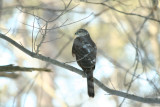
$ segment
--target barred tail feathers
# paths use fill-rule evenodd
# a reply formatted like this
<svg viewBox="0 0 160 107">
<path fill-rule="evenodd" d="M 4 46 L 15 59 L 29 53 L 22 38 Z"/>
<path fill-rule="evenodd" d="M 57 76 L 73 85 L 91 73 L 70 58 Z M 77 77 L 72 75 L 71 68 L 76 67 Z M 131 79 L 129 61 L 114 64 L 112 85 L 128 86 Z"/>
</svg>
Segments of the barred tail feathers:
<svg viewBox="0 0 160 107">
<path fill-rule="evenodd" d="M 89 97 L 94 97 L 94 85 L 93 81 L 94 83 L 93 78 L 93 72 L 91 71 L 87 73 L 87 79 L 88 93 Z"/>
</svg>

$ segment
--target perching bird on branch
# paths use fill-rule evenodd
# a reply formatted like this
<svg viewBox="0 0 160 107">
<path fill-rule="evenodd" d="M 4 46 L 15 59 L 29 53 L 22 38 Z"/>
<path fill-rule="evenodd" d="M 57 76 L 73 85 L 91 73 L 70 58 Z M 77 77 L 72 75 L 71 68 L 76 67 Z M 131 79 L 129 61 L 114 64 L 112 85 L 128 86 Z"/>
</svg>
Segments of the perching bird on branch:
<svg viewBox="0 0 160 107">
<path fill-rule="evenodd" d="M 92 40 L 87 30 L 83 29 L 80 29 L 75 33 L 76 37 L 73 44 L 72 50 L 72 54 L 74 57 L 74 55 L 76 56 L 76 60 L 78 64 L 83 70 L 87 77 L 87 79 L 88 93 L 89 97 L 94 97 L 94 89 L 93 76 L 93 72 L 95 68 L 96 61 L 96 57 L 97 49 L 95 44 Z"/>
</svg>

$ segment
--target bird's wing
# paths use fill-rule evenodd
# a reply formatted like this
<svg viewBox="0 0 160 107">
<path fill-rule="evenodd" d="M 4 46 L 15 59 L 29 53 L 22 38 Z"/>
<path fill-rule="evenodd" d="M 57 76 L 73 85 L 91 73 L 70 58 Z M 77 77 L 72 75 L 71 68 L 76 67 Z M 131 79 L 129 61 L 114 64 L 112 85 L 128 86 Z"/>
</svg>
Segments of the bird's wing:
<svg viewBox="0 0 160 107">
<path fill-rule="evenodd" d="M 97 49 L 93 49 L 96 47 L 92 46 L 93 45 L 89 43 L 84 41 L 84 40 L 80 38 L 76 38 L 73 45 L 72 50 L 72 54 L 75 54 L 76 55 L 76 59 L 79 65 L 84 68 L 89 68 L 94 66 L 96 61 L 96 52 L 95 50 Z"/>
</svg>

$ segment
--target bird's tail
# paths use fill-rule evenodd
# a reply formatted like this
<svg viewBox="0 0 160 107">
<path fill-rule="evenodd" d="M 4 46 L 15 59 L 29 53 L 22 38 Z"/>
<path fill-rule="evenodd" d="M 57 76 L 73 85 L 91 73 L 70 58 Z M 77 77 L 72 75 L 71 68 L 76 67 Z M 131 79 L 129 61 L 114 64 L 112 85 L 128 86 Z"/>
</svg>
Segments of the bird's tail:
<svg viewBox="0 0 160 107">
<path fill-rule="evenodd" d="M 94 97 L 94 85 L 93 81 L 94 83 L 93 78 L 93 72 L 88 72 L 87 75 L 87 79 L 88 93 L 89 97 Z"/>
</svg>

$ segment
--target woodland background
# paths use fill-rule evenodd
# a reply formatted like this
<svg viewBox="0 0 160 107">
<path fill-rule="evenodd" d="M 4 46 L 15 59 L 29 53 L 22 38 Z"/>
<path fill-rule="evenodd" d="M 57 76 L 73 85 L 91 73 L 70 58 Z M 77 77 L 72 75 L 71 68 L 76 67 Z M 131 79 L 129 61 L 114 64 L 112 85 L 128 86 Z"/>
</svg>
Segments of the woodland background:
<svg viewBox="0 0 160 107">
<path fill-rule="evenodd" d="M 95 84 L 95 98 L 88 98 L 87 91 L 86 78 L 71 71 L 62 66 L 57 66 L 48 62 L 30 56 L 9 42 L 0 37 L 0 106 L 3 107 L 105 107 L 115 107 L 119 106 L 128 107 L 156 107 L 160 106 L 155 100 L 160 101 L 160 74 L 160 20 L 159 16 L 160 12 L 158 0 L 87 0 L 17 0 L 0 0 L 0 34 L 3 34 L 17 42 L 18 44 L 34 53 L 42 55 L 63 63 L 70 65 L 78 69 L 82 69 L 77 64 L 71 52 L 75 32 L 80 28 L 84 28 L 88 30 L 93 40 L 96 44 L 98 49 L 96 68 L 94 72 L 94 77 L 104 84 L 108 88 L 129 94 L 147 98 L 152 98 L 155 103 L 148 101 L 144 103 L 141 101 L 130 100 L 124 97 L 120 97 L 120 95 L 113 95 L 109 92 L 105 91 L 100 87 Z"/>
</svg>

